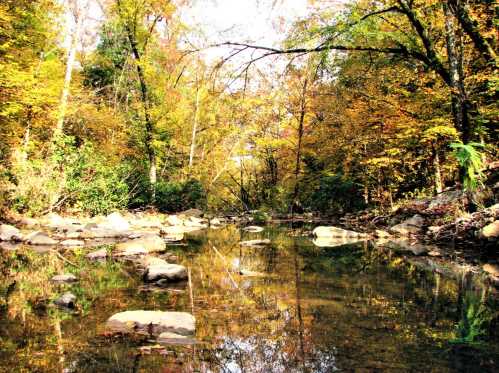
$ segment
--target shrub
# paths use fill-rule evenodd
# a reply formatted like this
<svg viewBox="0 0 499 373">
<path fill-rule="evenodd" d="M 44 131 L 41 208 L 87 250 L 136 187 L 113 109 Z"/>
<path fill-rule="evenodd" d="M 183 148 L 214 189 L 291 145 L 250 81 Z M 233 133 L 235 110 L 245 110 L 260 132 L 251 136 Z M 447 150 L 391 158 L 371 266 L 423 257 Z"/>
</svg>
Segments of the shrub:
<svg viewBox="0 0 499 373">
<path fill-rule="evenodd" d="M 55 146 L 52 155 L 48 159 L 16 160 L 13 169 L 15 187 L 11 195 L 12 207 L 19 212 L 35 215 L 43 213 L 53 209 L 74 208 L 82 212 L 93 214 L 106 214 L 112 210 L 126 207 L 128 203 L 128 186 L 125 180 L 127 167 L 120 165 L 116 166 L 103 156 L 96 152 L 91 143 L 86 143 L 79 147 L 75 147 L 73 138 L 65 136 Z"/>
<path fill-rule="evenodd" d="M 193 208 L 205 209 L 206 205 L 206 194 L 202 185 L 199 181 L 192 179 L 184 183 L 171 181 L 172 182 L 158 182 L 156 186 L 156 206 L 160 211 L 177 212 Z"/>
</svg>

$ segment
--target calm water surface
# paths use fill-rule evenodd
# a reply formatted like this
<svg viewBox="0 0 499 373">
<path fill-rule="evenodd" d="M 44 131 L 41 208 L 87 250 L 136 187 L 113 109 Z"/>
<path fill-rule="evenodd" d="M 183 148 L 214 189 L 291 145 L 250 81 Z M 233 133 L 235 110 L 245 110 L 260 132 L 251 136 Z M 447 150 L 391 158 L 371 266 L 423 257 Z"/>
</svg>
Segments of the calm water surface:
<svg viewBox="0 0 499 373">
<path fill-rule="evenodd" d="M 0 252 L 0 371 L 11 372 L 345 372 L 406 371 L 429 372 L 497 372 L 499 368 L 498 304 L 496 291 L 480 277 L 427 258 L 406 258 L 389 250 L 366 243 L 349 244 L 331 248 L 318 248 L 306 237 L 295 237 L 286 227 L 268 228 L 264 233 L 241 233 L 235 226 L 192 236 L 187 247 L 173 247 L 181 263 L 191 268 L 193 288 L 193 303 L 186 284 L 179 284 L 169 289 L 145 287 L 133 264 L 128 262 L 90 262 L 85 259 L 86 249 L 65 252 L 64 256 L 76 266 L 62 260 L 52 252 L 38 253 L 29 248 Z M 104 323 L 114 313 L 135 309 L 185 311 L 194 313 L 197 319 L 196 346 L 159 346 L 154 341 L 107 335 Z M 70 289 L 78 298 L 78 307 L 74 313 L 60 311 L 49 305 L 57 296 Z M 48 280 L 53 274 L 73 272 L 81 279 L 77 285 L 53 285 Z M 272 246 L 263 248 L 240 248 L 240 239 L 271 238 Z"/>
</svg>

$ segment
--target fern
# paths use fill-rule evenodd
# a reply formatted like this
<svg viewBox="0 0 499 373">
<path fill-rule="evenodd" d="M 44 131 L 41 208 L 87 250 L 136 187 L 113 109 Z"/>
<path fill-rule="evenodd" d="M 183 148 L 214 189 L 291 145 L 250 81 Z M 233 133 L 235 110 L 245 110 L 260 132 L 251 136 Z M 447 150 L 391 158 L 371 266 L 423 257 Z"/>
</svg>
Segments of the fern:
<svg viewBox="0 0 499 373">
<path fill-rule="evenodd" d="M 483 144 L 472 142 L 465 144 L 459 142 L 450 144 L 450 147 L 454 150 L 454 154 L 461 168 L 464 170 L 463 181 L 464 188 L 471 191 L 476 190 L 478 186 L 482 184 L 483 175 L 482 171 L 483 167 L 482 153 L 477 148 L 484 148 Z"/>
</svg>

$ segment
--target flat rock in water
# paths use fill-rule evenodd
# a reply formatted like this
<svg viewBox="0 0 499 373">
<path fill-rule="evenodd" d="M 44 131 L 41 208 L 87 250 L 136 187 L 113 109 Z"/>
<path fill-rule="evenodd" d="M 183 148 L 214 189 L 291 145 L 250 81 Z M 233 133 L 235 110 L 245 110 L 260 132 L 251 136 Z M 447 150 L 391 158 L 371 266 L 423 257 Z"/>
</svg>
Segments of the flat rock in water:
<svg viewBox="0 0 499 373">
<path fill-rule="evenodd" d="M 244 241 L 240 242 L 240 245 L 243 246 L 263 246 L 272 244 L 270 239 L 255 239 L 257 240 L 252 240 Z"/>
<path fill-rule="evenodd" d="M 169 332 L 184 336 L 192 336 L 195 332 L 195 319 L 193 315 L 185 312 L 175 312 L 153 311 L 135 310 L 137 311 L 128 311 L 117 313 L 108 319 L 106 325 L 107 329 L 114 332 L 129 333 L 137 333 L 158 336 L 162 333 Z"/>
<path fill-rule="evenodd" d="M 166 218 L 166 222 L 171 226 L 182 226 L 184 223 L 184 221 L 176 215 L 170 215 Z"/>
<path fill-rule="evenodd" d="M 190 209 L 179 213 L 182 215 L 189 217 L 201 218 L 203 216 L 204 212 L 198 209 Z"/>
<path fill-rule="evenodd" d="M 0 226 L 0 241 L 14 241 L 21 240 L 22 236 L 20 230 L 15 227 L 11 225 L 3 224 L 1 225 Z"/>
<path fill-rule="evenodd" d="M 75 295 L 69 292 L 67 292 L 55 300 L 54 303 L 55 304 L 60 307 L 69 308 L 71 309 L 75 307 L 76 299 L 77 299 Z"/>
<path fill-rule="evenodd" d="M 318 247 L 329 248 L 355 244 L 363 241 L 358 238 L 354 237 L 348 238 L 350 237 L 317 237 L 312 241 L 314 245 Z"/>
<path fill-rule="evenodd" d="M 25 237 L 25 241 L 29 244 L 34 245 L 55 245 L 59 242 L 50 237 L 46 234 L 42 232 L 38 231 L 35 231 Z"/>
<path fill-rule="evenodd" d="M 128 221 L 119 213 L 117 212 L 113 212 L 115 213 L 110 214 L 106 217 L 105 221 L 102 225 L 107 228 L 118 231 L 126 231 L 130 229 L 130 225 Z"/>
<path fill-rule="evenodd" d="M 163 259 L 157 257 L 151 256 L 143 256 L 138 262 L 138 264 L 146 268 L 149 266 L 156 265 L 168 265 L 169 263 Z"/>
<path fill-rule="evenodd" d="M 186 280 L 188 276 L 186 268 L 183 266 L 175 264 L 163 263 L 158 263 L 156 264 L 152 264 L 147 267 L 144 273 L 144 280 L 147 282 L 155 282 L 162 279 L 165 279 L 169 281 L 179 281 Z"/>
<path fill-rule="evenodd" d="M 77 282 L 78 280 L 78 279 L 75 275 L 71 274 L 62 274 L 60 275 L 56 275 L 51 278 L 51 280 L 52 282 L 67 283 Z"/>
<path fill-rule="evenodd" d="M 72 239 L 68 239 L 61 242 L 60 241 L 60 245 L 65 246 L 84 246 L 85 244 L 85 242 L 81 240 Z"/>
<path fill-rule="evenodd" d="M 86 255 L 86 258 L 92 260 L 105 259 L 107 256 L 107 250 L 105 249 L 100 249 Z"/>
<path fill-rule="evenodd" d="M 494 238 L 499 237 L 499 220 L 497 220 L 492 223 L 487 225 L 480 230 L 480 236 L 484 238 Z"/>
<path fill-rule="evenodd" d="M 264 231 L 264 228 L 259 226 L 248 226 L 241 229 L 246 232 L 258 233 Z"/>
<path fill-rule="evenodd" d="M 117 244 L 112 256 L 126 256 L 143 255 L 156 252 L 160 252 L 165 251 L 166 247 L 165 241 L 161 237 L 157 236 L 151 236 L 147 237 L 124 242 Z"/>
<path fill-rule="evenodd" d="M 483 265 L 482 269 L 486 272 L 494 276 L 499 276 L 499 265 L 495 264 L 488 263 L 484 265 Z"/>
<path fill-rule="evenodd" d="M 415 215 L 409 219 L 405 220 L 405 221 L 390 228 L 391 231 L 403 236 L 415 235 L 421 233 L 424 222 L 425 224 L 424 218 L 419 215 Z"/>
<path fill-rule="evenodd" d="M 318 226 L 313 230 L 313 234 L 317 237 L 334 237 L 357 238 L 361 238 L 368 236 L 365 234 L 348 230 L 337 227 L 329 226 Z"/>
<path fill-rule="evenodd" d="M 196 340 L 187 336 L 182 335 L 170 332 L 162 332 L 158 337 L 157 341 L 159 344 L 168 345 L 190 345 L 197 344 Z"/>
</svg>

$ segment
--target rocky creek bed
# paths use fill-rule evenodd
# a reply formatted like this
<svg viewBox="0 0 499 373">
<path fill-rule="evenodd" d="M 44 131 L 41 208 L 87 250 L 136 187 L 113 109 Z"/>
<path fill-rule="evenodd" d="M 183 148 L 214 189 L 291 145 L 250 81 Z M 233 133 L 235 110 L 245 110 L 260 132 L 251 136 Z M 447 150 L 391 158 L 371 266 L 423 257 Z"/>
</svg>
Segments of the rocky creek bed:
<svg viewBox="0 0 499 373">
<path fill-rule="evenodd" d="M 15 228 L 3 225 L 0 236 L 4 240 L 1 247 L 0 357 L 4 371 L 124 372 L 129 371 L 264 371 L 272 372 L 357 370 L 438 371 L 497 371 L 499 357 L 497 269 L 494 263 L 469 264 L 448 260 L 451 255 L 443 247 L 424 245 L 408 236 L 382 235 L 377 237 L 333 227 L 316 227 L 314 237 L 307 236 L 314 226 L 295 230 L 286 225 L 240 228 L 223 219 L 202 219 L 196 210 L 179 216 L 159 216 L 144 214 L 118 214 L 82 221 L 51 215 L 44 221 L 23 221 Z"/>
</svg>

